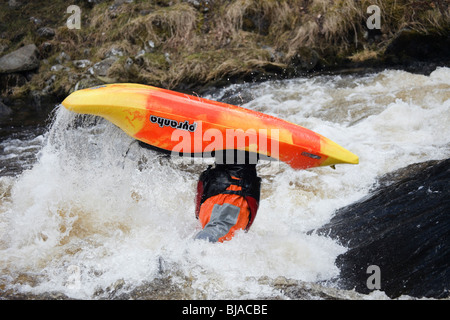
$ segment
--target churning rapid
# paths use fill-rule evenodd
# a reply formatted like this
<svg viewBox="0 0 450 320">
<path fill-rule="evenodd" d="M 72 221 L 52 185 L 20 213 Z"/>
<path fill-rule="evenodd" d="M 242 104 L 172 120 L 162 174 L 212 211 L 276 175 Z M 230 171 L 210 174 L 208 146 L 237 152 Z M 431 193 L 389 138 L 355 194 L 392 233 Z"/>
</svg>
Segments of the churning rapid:
<svg viewBox="0 0 450 320">
<path fill-rule="evenodd" d="M 324 294 L 345 299 L 386 298 L 382 290 L 365 295 L 337 288 L 334 281 L 341 275 L 335 261 L 347 248 L 326 236 L 308 232 L 326 224 L 337 210 L 366 196 L 380 176 L 413 163 L 450 158 L 450 68 L 438 68 L 428 76 L 391 70 L 365 75 L 332 75 L 252 84 L 234 85 L 217 91 L 206 98 L 237 104 L 293 122 L 326 136 L 359 156 L 360 164 L 295 171 L 283 163 L 261 162 L 257 171 L 263 180 L 260 207 L 256 220 L 248 233 L 238 233 L 232 241 L 216 244 L 192 239 L 201 227 L 194 215 L 194 201 L 197 178 L 211 160 L 192 163 L 144 149 L 119 129 L 103 119 L 78 115 L 57 107 L 50 129 L 45 134 L 17 139 L 11 138 L 1 141 L 0 170 L 0 291 L 2 296 L 24 295 L 42 296 L 50 294 L 79 299 L 119 298 L 188 299 L 235 299 L 288 298 L 276 283 L 291 281 L 309 288 L 305 298 L 321 298 Z M 22 166 L 22 173 L 9 174 L 14 166 Z M 36 158 L 32 165 L 23 159 Z"/>
</svg>

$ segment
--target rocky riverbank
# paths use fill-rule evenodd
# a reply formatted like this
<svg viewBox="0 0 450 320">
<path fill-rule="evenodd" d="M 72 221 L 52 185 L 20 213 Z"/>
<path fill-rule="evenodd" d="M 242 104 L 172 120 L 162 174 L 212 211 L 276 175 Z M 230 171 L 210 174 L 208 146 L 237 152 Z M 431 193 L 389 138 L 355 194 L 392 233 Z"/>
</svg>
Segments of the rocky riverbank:
<svg viewBox="0 0 450 320">
<path fill-rule="evenodd" d="M 66 1 L 57 0 L 45 5 L 35 1 L 8 0 L 0 3 L 0 121 L 4 124 L 31 122 L 38 119 L 71 92 L 78 89 L 110 82 L 131 82 L 148 84 L 182 91 L 202 93 L 209 88 L 242 81 L 259 81 L 328 72 L 364 71 L 386 67 L 401 68 L 426 74 L 439 65 L 448 65 L 450 57 L 449 10 L 447 1 L 360 1 L 346 0 L 334 1 L 318 0 L 310 1 L 294 0 L 276 1 L 236 0 L 232 1 L 212 0 L 145 1 L 135 0 L 74 0 L 75 9 L 69 8 Z M 376 5 L 379 11 L 368 11 L 369 5 Z"/>
</svg>

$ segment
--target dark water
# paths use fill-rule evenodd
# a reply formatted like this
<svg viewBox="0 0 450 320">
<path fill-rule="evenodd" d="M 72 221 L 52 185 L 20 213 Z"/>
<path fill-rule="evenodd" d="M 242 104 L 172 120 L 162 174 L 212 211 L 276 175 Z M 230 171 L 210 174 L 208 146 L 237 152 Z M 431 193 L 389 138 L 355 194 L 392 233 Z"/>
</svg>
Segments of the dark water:
<svg viewBox="0 0 450 320">
<path fill-rule="evenodd" d="M 14 126 L 4 126 L 0 131 L 0 176 L 15 176 L 19 174 L 24 170 L 31 169 L 34 163 L 36 162 L 39 151 L 42 147 L 44 140 L 42 136 L 47 129 L 43 124 L 36 124 L 38 125 L 20 127 Z"/>
</svg>

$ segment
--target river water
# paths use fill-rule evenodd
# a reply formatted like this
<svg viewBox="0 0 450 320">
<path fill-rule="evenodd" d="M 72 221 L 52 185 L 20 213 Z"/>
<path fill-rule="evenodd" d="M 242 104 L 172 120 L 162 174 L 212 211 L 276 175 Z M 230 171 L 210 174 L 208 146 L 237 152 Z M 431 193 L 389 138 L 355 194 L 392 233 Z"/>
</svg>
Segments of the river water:
<svg viewBox="0 0 450 320">
<path fill-rule="evenodd" d="M 0 142 L 0 297 L 57 297 L 83 299 L 153 298 L 158 299 L 289 299 L 279 285 L 288 283 L 308 289 L 304 299 L 320 299 L 325 296 L 347 299 L 389 299 L 381 290 L 365 295 L 337 288 L 334 280 L 340 276 L 334 260 L 347 249 L 327 236 L 308 232 L 326 224 L 337 210 L 366 196 L 380 176 L 413 163 L 449 158 L 450 152 L 450 68 L 438 68 L 429 75 L 412 74 L 404 71 L 390 70 L 364 75 L 327 75 L 261 83 L 232 85 L 214 92 L 206 98 L 232 103 L 279 117 L 311 129 L 331 139 L 359 156 L 360 164 L 295 171 L 282 163 L 261 162 L 257 171 L 263 180 L 259 214 L 248 233 L 238 233 L 232 241 L 216 244 L 192 240 L 201 227 L 193 215 L 196 179 L 210 161 L 188 163 L 142 148 L 118 128 L 104 120 L 89 116 L 78 116 L 61 107 L 55 108 L 49 130 L 29 129 L 7 135 Z"/>
</svg>

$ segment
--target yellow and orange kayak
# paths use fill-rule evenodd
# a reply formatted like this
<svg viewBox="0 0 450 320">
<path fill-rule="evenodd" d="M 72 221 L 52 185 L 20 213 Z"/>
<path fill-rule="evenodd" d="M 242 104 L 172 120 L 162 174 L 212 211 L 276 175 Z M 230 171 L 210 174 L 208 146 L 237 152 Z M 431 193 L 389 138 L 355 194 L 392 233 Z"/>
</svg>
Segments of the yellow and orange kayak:
<svg viewBox="0 0 450 320">
<path fill-rule="evenodd" d="M 110 84 L 76 91 L 69 95 L 62 103 L 65 108 L 77 113 L 101 116 L 119 127 L 130 136 L 156 148 L 183 155 L 213 155 L 217 152 L 227 150 L 239 150 L 257 154 L 285 162 L 295 169 L 303 169 L 320 166 L 329 166 L 342 163 L 357 164 L 359 160 L 356 155 L 323 136 L 308 129 L 281 119 L 248 109 L 177 92 L 145 85 L 124 83 Z"/>
</svg>

